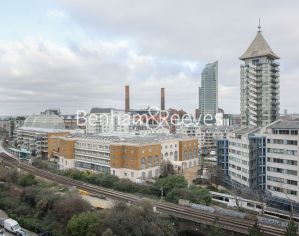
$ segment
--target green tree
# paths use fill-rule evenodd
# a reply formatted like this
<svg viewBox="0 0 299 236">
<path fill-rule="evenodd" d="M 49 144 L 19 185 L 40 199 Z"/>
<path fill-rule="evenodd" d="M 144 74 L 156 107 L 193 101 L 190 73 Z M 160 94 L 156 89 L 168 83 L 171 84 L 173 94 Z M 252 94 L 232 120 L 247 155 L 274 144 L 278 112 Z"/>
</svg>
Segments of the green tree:
<svg viewBox="0 0 299 236">
<path fill-rule="evenodd" d="M 73 216 L 69 221 L 67 225 L 67 235 L 70 236 L 95 236 L 100 235 L 105 231 L 105 227 L 103 225 L 102 221 L 102 217 L 100 213 L 95 211 L 87 211 L 89 212 L 84 212 L 78 215 Z"/>
<path fill-rule="evenodd" d="M 297 234 L 298 226 L 297 222 L 296 224 L 293 220 L 290 220 L 288 224 L 285 232 L 285 236 L 296 236 Z"/>
<path fill-rule="evenodd" d="M 185 188 L 189 185 L 188 184 L 184 176 L 180 175 L 169 175 L 169 176 L 162 178 L 158 179 L 155 183 L 155 187 L 156 187 L 158 191 L 159 189 L 163 188 L 164 195 L 165 195 L 170 191 L 175 188 Z"/>
<path fill-rule="evenodd" d="M 249 236 L 263 236 L 264 234 L 264 233 L 259 226 L 257 220 L 254 225 L 249 229 Z"/>
<path fill-rule="evenodd" d="M 176 235 L 175 231 L 173 226 L 169 220 L 161 217 L 153 211 L 153 208 L 151 204 L 147 202 L 141 202 L 136 206 L 132 206 L 128 207 L 126 204 L 122 203 L 117 204 L 111 211 L 109 211 L 107 216 L 105 219 L 105 223 L 106 227 L 110 228 L 116 235 L 120 235 L 143 236 L 143 235 L 150 236 L 162 236 L 167 235 L 171 236 Z"/>
</svg>

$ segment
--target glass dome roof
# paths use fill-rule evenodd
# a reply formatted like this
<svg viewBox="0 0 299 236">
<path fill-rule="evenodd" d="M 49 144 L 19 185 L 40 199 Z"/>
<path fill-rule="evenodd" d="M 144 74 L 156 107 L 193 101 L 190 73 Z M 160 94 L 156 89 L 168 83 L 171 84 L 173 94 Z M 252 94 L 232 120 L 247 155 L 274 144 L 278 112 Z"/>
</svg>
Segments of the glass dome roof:
<svg viewBox="0 0 299 236">
<path fill-rule="evenodd" d="M 24 122 L 23 126 L 21 127 L 27 128 L 31 128 L 50 129 L 65 129 L 65 126 L 63 121 L 59 116 L 52 114 L 43 114 L 39 115 L 32 115 L 27 118 Z"/>
</svg>

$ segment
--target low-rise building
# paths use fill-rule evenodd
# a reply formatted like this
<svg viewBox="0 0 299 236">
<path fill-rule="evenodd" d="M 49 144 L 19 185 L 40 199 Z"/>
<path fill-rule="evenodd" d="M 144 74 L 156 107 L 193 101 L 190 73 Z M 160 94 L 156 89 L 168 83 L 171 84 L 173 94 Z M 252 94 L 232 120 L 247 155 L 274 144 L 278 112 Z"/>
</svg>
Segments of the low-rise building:
<svg viewBox="0 0 299 236">
<path fill-rule="evenodd" d="M 15 153 L 18 149 L 28 151 L 33 156 L 40 158 L 47 159 L 48 157 L 48 140 L 49 136 L 54 135 L 58 135 L 67 133 L 64 128 L 64 124 L 62 120 L 59 116 L 52 114 L 43 114 L 39 115 L 31 115 L 25 120 L 23 125 L 15 130 L 14 138 L 12 143 L 12 147 Z"/>
<path fill-rule="evenodd" d="M 57 168 L 63 170 L 67 169 L 71 169 L 75 167 L 74 160 L 74 154 L 76 138 L 73 136 L 68 135 L 68 133 L 63 133 L 65 134 L 51 134 L 48 139 L 48 160 L 57 164 Z"/>
</svg>

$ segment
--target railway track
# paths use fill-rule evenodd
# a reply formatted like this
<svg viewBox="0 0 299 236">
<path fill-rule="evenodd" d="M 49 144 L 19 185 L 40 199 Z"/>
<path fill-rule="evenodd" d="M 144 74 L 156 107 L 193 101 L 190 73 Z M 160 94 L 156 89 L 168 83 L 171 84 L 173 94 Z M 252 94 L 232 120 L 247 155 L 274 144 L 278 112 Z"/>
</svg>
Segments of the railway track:
<svg viewBox="0 0 299 236">
<path fill-rule="evenodd" d="M 55 182 L 87 191 L 91 193 L 105 196 L 111 198 L 124 201 L 129 201 L 134 204 L 142 199 L 149 201 L 159 211 L 173 216 L 182 219 L 206 225 L 210 225 L 216 222 L 221 228 L 239 233 L 248 234 L 248 228 L 254 224 L 253 220 L 228 217 L 221 215 L 217 215 L 198 210 L 169 203 L 160 202 L 149 198 L 141 198 L 132 194 L 124 193 L 109 189 L 89 184 L 76 180 L 72 179 L 43 170 L 34 167 L 28 164 L 21 162 L 14 158 L 4 153 L 0 153 L 0 159 L 2 159 L 5 165 L 12 167 L 17 167 L 25 171 Z M 272 227 L 267 225 L 262 225 L 261 227 L 264 231 L 266 235 L 273 236 L 277 236 L 284 235 L 284 229 Z"/>
</svg>

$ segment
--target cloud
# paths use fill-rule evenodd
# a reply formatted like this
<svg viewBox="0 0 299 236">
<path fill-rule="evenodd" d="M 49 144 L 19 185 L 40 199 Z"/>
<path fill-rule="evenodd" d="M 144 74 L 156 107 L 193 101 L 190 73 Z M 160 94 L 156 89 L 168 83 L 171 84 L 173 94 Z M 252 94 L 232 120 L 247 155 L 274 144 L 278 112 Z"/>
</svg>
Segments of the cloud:
<svg viewBox="0 0 299 236">
<path fill-rule="evenodd" d="M 131 107 L 140 108 L 159 104 L 160 87 L 166 87 L 166 106 L 193 111 L 198 105 L 198 87 L 200 83 L 201 71 L 206 63 L 219 60 L 219 106 L 229 113 L 239 113 L 239 105 L 240 63 L 239 56 L 246 50 L 255 35 L 259 18 L 261 17 L 263 34 L 272 48 L 281 58 L 281 108 L 296 112 L 298 103 L 299 53 L 299 30 L 295 23 L 299 21 L 298 12 L 299 2 L 290 0 L 283 1 L 255 0 L 245 2 L 237 0 L 217 1 L 190 0 L 186 1 L 177 0 L 153 1 L 129 0 L 111 0 L 107 1 L 97 0 L 60 0 L 60 7 L 48 10 L 47 17 L 68 17 L 62 24 L 59 19 L 59 30 L 36 37 L 16 39 L 9 42 L 0 41 L 0 114 L 37 112 L 48 107 L 60 107 L 64 113 L 73 113 L 77 109 L 89 109 L 94 106 L 123 108 L 124 85 L 129 84 L 131 88 Z M 48 25 L 39 25 L 47 30 Z M 43 22 L 50 25 L 52 20 Z M 59 37 L 60 41 L 51 40 Z"/>
<path fill-rule="evenodd" d="M 49 10 L 48 10 L 46 15 L 49 17 L 60 18 L 65 18 L 67 15 L 65 12 L 57 9 L 51 9 Z"/>
<path fill-rule="evenodd" d="M 159 105 L 159 87 L 166 87 L 169 99 L 168 106 L 183 107 L 189 103 L 192 108 L 198 106 L 186 94 L 196 95 L 197 90 L 190 91 L 198 85 L 198 74 L 197 65 L 192 66 L 184 61 L 173 61 L 161 60 L 151 55 L 141 54 L 124 41 L 112 42 L 103 41 L 76 43 L 64 46 L 47 41 L 39 41 L 32 39 L 27 39 L 20 42 L 0 43 L 0 79 L 2 90 L 0 96 L 0 112 L 4 114 L 16 107 L 15 112 L 30 114 L 40 107 L 40 110 L 47 107 L 61 107 L 64 112 L 75 112 L 77 108 L 89 110 L 92 106 L 113 107 L 123 108 L 124 85 L 131 84 L 132 107 L 144 108 L 150 105 Z"/>
</svg>

